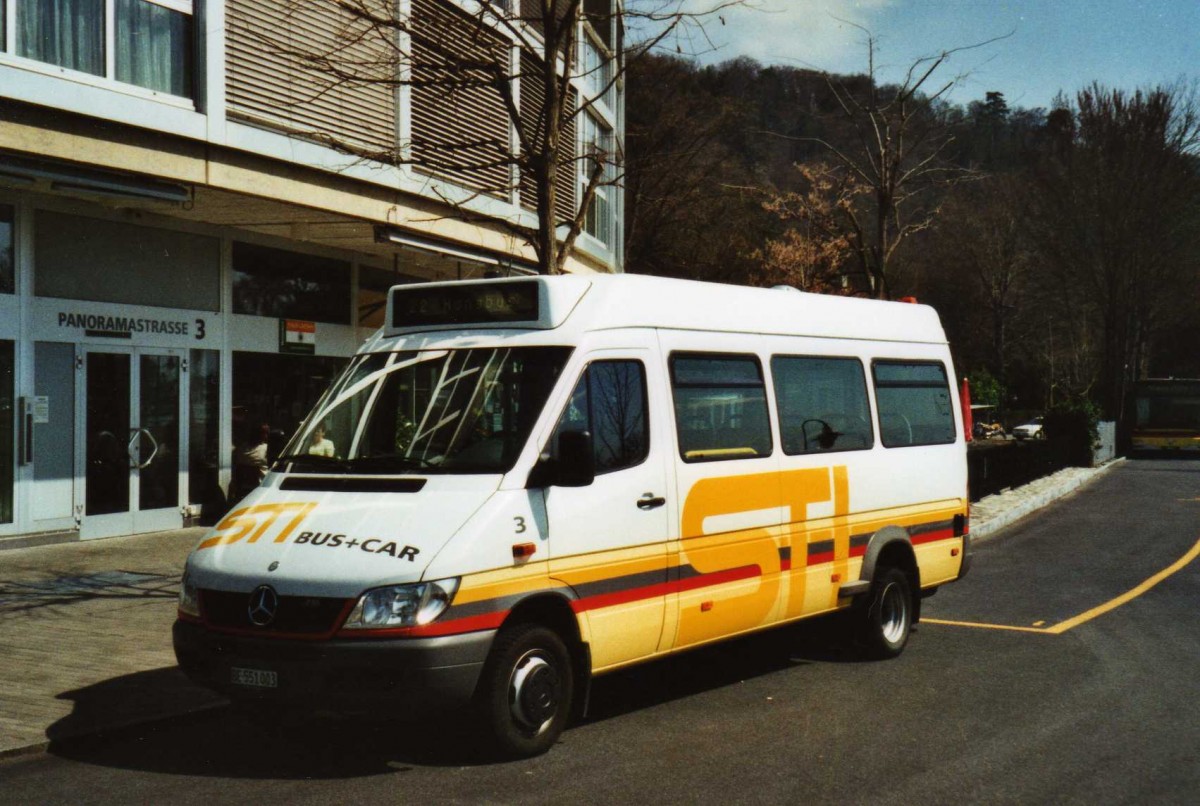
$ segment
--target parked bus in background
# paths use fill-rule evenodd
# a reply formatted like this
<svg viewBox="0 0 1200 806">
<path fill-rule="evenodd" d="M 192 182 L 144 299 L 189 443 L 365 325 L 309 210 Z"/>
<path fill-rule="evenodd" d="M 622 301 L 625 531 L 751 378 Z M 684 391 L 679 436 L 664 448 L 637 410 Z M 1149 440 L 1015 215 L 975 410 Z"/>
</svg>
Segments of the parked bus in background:
<svg viewBox="0 0 1200 806">
<path fill-rule="evenodd" d="M 175 631 L 175 650 L 185 673 L 236 700 L 304 712 L 310 708 L 405 713 L 432 705 L 473 705 L 486 735 L 508 755 L 526 756 L 546 751 L 585 702 L 592 676 L 821 613 L 850 610 L 865 654 L 886 659 L 902 652 L 925 597 L 967 572 L 967 455 L 958 389 L 942 325 L 930 307 L 637 276 L 557 276 L 400 286 L 390 290 L 386 324 L 336 380 L 264 481 L 200 542 L 187 561 Z M 308 450 L 318 429 L 337 447 L 318 455 Z"/>
<path fill-rule="evenodd" d="M 1131 446 L 1134 451 L 1200 451 L 1200 379 L 1151 379 L 1136 382 L 1133 392 Z"/>
</svg>

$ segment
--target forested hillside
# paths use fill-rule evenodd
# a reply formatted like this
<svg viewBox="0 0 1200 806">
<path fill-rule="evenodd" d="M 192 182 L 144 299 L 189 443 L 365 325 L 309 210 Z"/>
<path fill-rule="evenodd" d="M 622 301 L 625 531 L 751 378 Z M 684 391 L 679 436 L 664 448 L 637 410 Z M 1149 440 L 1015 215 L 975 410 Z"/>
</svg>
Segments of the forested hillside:
<svg viewBox="0 0 1200 806">
<path fill-rule="evenodd" d="M 1040 409 L 1062 400 L 1087 398 L 1117 418 L 1130 380 L 1148 376 L 1200 376 L 1200 127 L 1194 87 L 1166 86 L 1127 92 L 1094 85 L 1057 101 L 1052 109 L 1009 108 L 1000 87 L 963 106 L 941 99 L 945 81 L 936 70 L 923 82 L 921 68 L 902 86 L 877 86 L 866 76 L 833 76 L 787 67 L 765 67 L 744 58 L 704 69 L 686 60 L 656 55 L 631 65 L 627 106 L 626 271 L 759 285 L 785 283 L 816 292 L 896 298 L 911 295 L 938 308 L 950 336 L 960 374 L 971 375 L 978 395 L 1012 409 Z"/>
</svg>

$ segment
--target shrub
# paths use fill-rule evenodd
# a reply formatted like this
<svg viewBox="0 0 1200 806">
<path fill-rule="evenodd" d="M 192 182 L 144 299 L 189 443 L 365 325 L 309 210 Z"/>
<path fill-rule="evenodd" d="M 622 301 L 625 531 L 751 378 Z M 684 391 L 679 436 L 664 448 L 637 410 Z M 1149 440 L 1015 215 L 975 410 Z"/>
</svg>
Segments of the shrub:
<svg viewBox="0 0 1200 806">
<path fill-rule="evenodd" d="M 1081 397 L 1074 397 L 1056 404 L 1046 412 L 1043 425 L 1047 439 L 1066 442 L 1069 446 L 1071 463 L 1080 466 L 1091 466 L 1093 451 L 1099 443 L 1098 423 L 1100 418 L 1100 409 L 1089 399 Z"/>
<path fill-rule="evenodd" d="M 986 367 L 982 367 L 968 374 L 972 400 L 972 404 L 982 404 L 999 407 L 1002 403 L 1005 395 L 1005 389 Z"/>
</svg>

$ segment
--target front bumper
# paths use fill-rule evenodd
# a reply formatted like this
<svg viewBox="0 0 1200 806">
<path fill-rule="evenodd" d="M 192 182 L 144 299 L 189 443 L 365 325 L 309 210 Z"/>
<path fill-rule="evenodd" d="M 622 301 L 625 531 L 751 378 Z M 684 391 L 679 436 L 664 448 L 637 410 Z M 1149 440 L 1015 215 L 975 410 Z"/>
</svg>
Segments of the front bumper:
<svg viewBox="0 0 1200 806">
<path fill-rule="evenodd" d="M 202 625 L 177 619 L 173 629 L 174 648 L 180 667 L 193 681 L 236 700 L 304 703 L 313 708 L 348 713 L 378 713 L 383 709 L 399 714 L 454 708 L 470 702 L 496 631 L 490 630 L 435 638 L 297 641 L 215 633 Z M 233 668 L 275 672 L 277 685 L 271 688 L 233 684 Z"/>
</svg>

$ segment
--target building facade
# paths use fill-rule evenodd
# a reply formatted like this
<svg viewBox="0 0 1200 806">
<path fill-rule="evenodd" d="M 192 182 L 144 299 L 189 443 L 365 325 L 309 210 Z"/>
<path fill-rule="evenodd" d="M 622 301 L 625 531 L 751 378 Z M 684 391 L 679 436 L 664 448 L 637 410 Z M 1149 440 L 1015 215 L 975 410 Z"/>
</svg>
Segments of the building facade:
<svg viewBox="0 0 1200 806">
<path fill-rule="evenodd" d="M 382 322 L 387 287 L 404 281 L 465 279 L 533 270 L 535 253 L 502 222 L 534 223 L 532 191 L 514 169 L 454 148 L 455 160 L 432 153 L 436 143 L 520 141 L 498 95 L 451 93 L 423 81 L 329 81 L 313 68 L 313 53 L 356 55 L 357 64 L 385 65 L 332 2 L 284 0 L 0 0 L 0 542 L 99 537 L 165 529 L 220 515 L 239 494 L 239 453 L 265 440 L 274 454 L 358 344 Z M 614 1 L 589 2 L 580 25 L 579 76 L 571 82 L 572 100 L 591 99 L 569 132 L 572 155 L 599 144 L 619 152 L 622 87 L 607 78 L 620 35 Z M 528 60 L 504 25 L 482 21 L 470 0 L 396 0 L 401 26 L 391 29 L 401 77 L 421 73 L 421 43 L 452 41 Z M 601 188 L 567 268 L 573 272 L 620 272 L 621 193 L 614 183 Z M 563 216 L 570 215 L 587 179 L 582 159 L 556 185 Z M 539 89 L 523 77 L 514 82 L 521 115 L 531 114 Z"/>
</svg>

